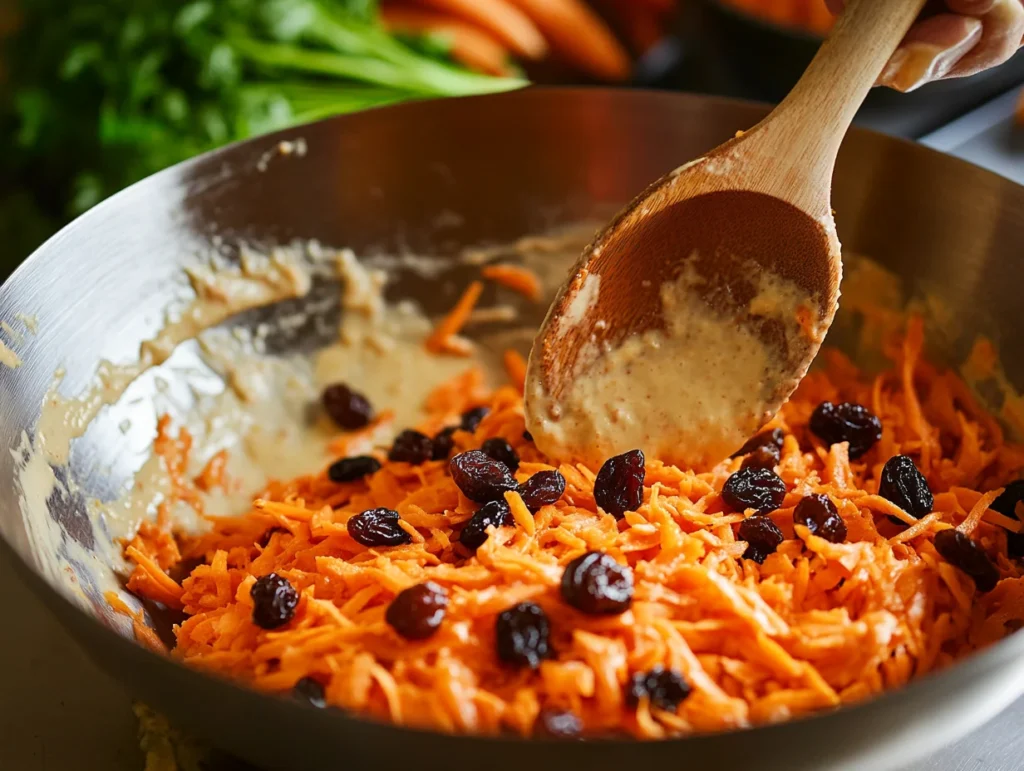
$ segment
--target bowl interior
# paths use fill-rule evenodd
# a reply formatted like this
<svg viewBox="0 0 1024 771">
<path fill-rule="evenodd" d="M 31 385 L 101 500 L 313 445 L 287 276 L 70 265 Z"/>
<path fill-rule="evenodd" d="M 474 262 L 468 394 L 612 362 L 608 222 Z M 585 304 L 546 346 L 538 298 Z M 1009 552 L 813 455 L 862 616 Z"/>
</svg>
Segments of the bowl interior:
<svg viewBox="0 0 1024 771">
<path fill-rule="evenodd" d="M 39 410 L 61 370 L 60 395 L 78 394 L 92 382 L 100 359 L 126 363 L 137 357 L 140 344 L 163 326 L 166 309 L 177 307 L 191 294 L 182 272 L 216 250 L 225 260 L 237 259 L 241 243 L 265 248 L 305 238 L 366 254 L 411 253 L 441 260 L 469 247 L 507 243 L 566 224 L 599 220 L 665 172 L 757 122 L 765 109 L 737 102 L 671 94 L 570 90 L 530 90 L 510 95 L 407 105 L 336 119 L 238 145 L 164 172 L 116 196 L 61 232 L 37 252 L 0 290 L 0 317 L 19 333 L 6 341 L 22 362 L 18 368 L 0 367 L 0 442 L 11 451 L 0 454 L 0 534 L 50 589 L 127 638 L 131 624 L 110 609 L 103 592 L 121 590 L 112 530 L 90 516 L 90 500 L 118 497 L 143 461 L 154 434 L 153 398 L 169 392 L 187 409 L 190 396 L 189 344 L 181 347 L 174 364 L 146 372 L 71 445 L 69 462 L 38 458 L 26 473 L 26 454 L 39 433 Z M 978 335 L 990 336 L 999 348 L 1009 381 L 1024 385 L 1023 316 L 1019 312 L 1020 244 L 1024 242 L 1024 188 L 968 164 L 888 137 L 855 130 L 842 151 L 833 199 L 844 247 L 875 259 L 896 276 L 901 300 L 926 295 L 932 355 L 954 365 L 965 358 Z M 391 298 L 411 297 L 430 315 L 447 310 L 470 277 L 468 268 L 432 279 L 400 270 L 389 290 Z M 300 327 L 275 340 L 284 349 L 311 348 L 323 342 L 313 327 Z M 287 305 L 243 314 L 228 323 L 251 328 L 295 308 Z M 326 283 L 313 294 L 323 299 L 322 314 L 337 314 L 334 288 Z M 858 332 L 853 316 L 831 341 L 842 345 Z M 282 153 L 284 140 L 305 146 L 305 152 Z M 196 358 L 190 376 L 207 377 Z"/>
</svg>

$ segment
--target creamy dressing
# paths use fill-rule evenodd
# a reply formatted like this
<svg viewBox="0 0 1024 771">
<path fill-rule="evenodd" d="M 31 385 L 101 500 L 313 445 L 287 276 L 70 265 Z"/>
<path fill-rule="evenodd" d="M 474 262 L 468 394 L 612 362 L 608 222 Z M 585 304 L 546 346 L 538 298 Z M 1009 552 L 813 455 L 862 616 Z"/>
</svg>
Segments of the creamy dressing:
<svg viewBox="0 0 1024 771">
<path fill-rule="evenodd" d="M 679 278 L 660 287 L 664 328 L 630 336 L 613 349 L 592 340 L 583 345 L 564 391 L 554 400 L 536 370 L 530 373 L 526 405 L 528 426 L 538 447 L 550 456 L 580 460 L 596 467 L 612 455 L 639 448 L 654 458 L 684 466 L 709 467 L 729 455 L 772 416 L 762 408 L 789 369 L 753 329 L 709 308 L 701 298 L 701 278 L 689 267 Z M 748 274 L 755 278 L 755 293 L 748 312 L 782 322 L 788 336 L 805 334 L 798 322 L 799 310 L 810 308 L 810 299 L 796 286 L 752 266 Z M 588 310 L 596 305 L 599 286 L 596 275 L 589 275 L 559 321 L 558 333 L 585 322 Z M 810 332 L 820 342 L 824 329 Z"/>
<path fill-rule="evenodd" d="M 203 494 L 203 507 L 208 514 L 229 515 L 244 512 L 270 479 L 285 479 L 318 470 L 338 456 L 328 446 L 340 433 L 317 407 L 323 387 L 342 381 L 369 395 L 378 412 L 391 411 L 393 416 L 346 449 L 355 455 L 388 446 L 397 431 L 418 424 L 427 393 L 472 366 L 480 366 L 497 382 L 502 351 L 509 346 L 527 350 L 534 326 L 512 324 L 526 301 L 507 291 L 497 297 L 513 300 L 477 311 L 470 323 L 500 325 L 475 335 L 477 348 L 474 358 L 430 355 L 423 344 L 433 325 L 411 302 L 388 304 L 382 299 L 388 272 L 397 266 L 432 279 L 453 267 L 514 259 L 539 273 L 549 299 L 597 227 L 588 223 L 547 238 L 536 237 L 442 259 L 384 255 L 358 260 L 350 250 L 331 250 L 314 243 L 278 249 L 268 256 L 245 251 L 240 266 L 197 265 L 187 271 L 194 296 L 178 312 L 171 312 L 159 334 L 141 345 L 137 361 L 125 363 L 100 362 L 92 386 L 73 396 L 60 393 L 63 372 L 58 371 L 43 405 L 36 432 L 12 448 L 23 514 L 33 552 L 60 555 L 62 560 L 120 565 L 119 551 L 110 539 L 131 535 L 170 495 L 170 481 L 161 459 L 148 447 L 131 460 L 131 481 L 112 499 L 87 501 L 91 521 L 108 536 L 91 552 L 70 541 L 47 511 L 53 497 L 81 496 L 74 480 L 53 471 L 67 463 L 73 442 L 94 428 L 135 437 L 165 411 L 173 416 L 175 427 L 186 427 L 194 439 L 187 475 L 195 477 L 220 450 L 228 450 L 225 489 L 215 488 Z M 236 314 L 284 300 L 306 297 L 315 277 L 327 275 L 340 280 L 342 319 L 334 342 L 312 354 L 267 355 L 265 338 L 276 330 L 300 325 L 318 313 L 311 300 L 306 311 L 287 317 L 280 315 L 256 330 L 218 326 Z M 191 531 L 204 524 L 185 503 L 170 512 L 177 525 Z M 140 405 L 132 385 L 148 373 L 156 392 Z M 69 585 L 54 560 L 42 560 L 57 584 Z M 189 397 L 184 408 L 176 403 L 183 384 Z M 35 319 L 19 319 L 34 334 Z M 110 569 L 100 567 L 94 573 L 106 580 Z M 194 338 L 199 345 L 181 345 Z M 112 583 L 100 589 L 120 589 Z"/>
</svg>

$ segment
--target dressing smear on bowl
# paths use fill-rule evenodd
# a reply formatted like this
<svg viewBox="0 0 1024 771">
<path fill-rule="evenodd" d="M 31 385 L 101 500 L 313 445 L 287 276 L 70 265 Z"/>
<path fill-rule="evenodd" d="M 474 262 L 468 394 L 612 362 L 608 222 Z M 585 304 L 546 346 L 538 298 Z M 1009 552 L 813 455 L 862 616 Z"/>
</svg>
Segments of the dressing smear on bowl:
<svg viewBox="0 0 1024 771">
<path fill-rule="evenodd" d="M 302 269 L 341 278 L 342 323 L 331 344 L 310 356 L 273 354 L 269 334 L 216 329 L 202 335 L 198 352 L 222 385 L 154 423 L 157 439 L 126 495 L 93 509 L 107 524 L 133 520 L 122 544 L 129 591 L 107 595 L 142 640 L 187 664 L 280 695 L 374 719 L 447 732 L 559 737 L 627 735 L 654 739 L 775 722 L 860 701 L 950 664 L 1008 635 L 1024 621 L 1024 584 L 1017 507 L 1024 454 L 977 403 L 959 376 L 922 360 L 923 325 L 917 316 L 883 336 L 888 368 L 869 376 L 836 351 L 826 351 L 793 397 L 736 456 L 699 469 L 672 464 L 644 445 L 590 462 L 565 462 L 546 454 L 525 428 L 522 347 L 531 332 L 500 321 L 492 334 L 474 334 L 473 323 L 496 324 L 470 307 L 487 292 L 474 288 L 446 319 L 430 323 L 417 308 L 382 301 L 383 275 L 366 269 L 349 254 L 319 251 Z M 353 431 L 334 427 L 316 405 L 325 384 L 340 382 L 365 395 L 373 408 L 368 424 Z M 169 650 L 149 631 L 135 596 L 184 613 Z M 840 414 L 870 415 L 881 427 L 851 451 Z M 465 355 L 430 353 L 439 331 L 473 340 Z M 636 366 L 669 350 L 639 339 Z M 511 289 L 496 301 L 529 309 Z M 114 398 L 95 421 L 118 418 Z M 499 259 L 476 255 L 463 269 Z M 586 239 L 563 255 L 568 267 Z"/>
</svg>

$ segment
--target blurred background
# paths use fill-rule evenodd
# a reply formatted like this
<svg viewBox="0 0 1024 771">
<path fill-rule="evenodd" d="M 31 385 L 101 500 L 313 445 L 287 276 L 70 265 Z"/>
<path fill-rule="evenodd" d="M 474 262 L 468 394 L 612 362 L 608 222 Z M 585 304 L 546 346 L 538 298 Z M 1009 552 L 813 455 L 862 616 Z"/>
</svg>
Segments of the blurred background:
<svg viewBox="0 0 1024 771">
<path fill-rule="evenodd" d="M 601 84 L 680 89 L 777 102 L 796 80 L 833 22 L 822 0 L 102 0 L 0 0 L 0 243 L 0 275 L 4 275 L 65 222 L 138 179 L 191 156 L 227 143 L 294 124 L 401 101 L 507 90 L 530 84 Z M 934 84 L 908 96 L 876 89 L 859 116 L 860 123 L 915 139 L 931 133 L 1024 83 L 1024 57 L 1018 55 L 1010 64 L 972 80 Z"/>
</svg>

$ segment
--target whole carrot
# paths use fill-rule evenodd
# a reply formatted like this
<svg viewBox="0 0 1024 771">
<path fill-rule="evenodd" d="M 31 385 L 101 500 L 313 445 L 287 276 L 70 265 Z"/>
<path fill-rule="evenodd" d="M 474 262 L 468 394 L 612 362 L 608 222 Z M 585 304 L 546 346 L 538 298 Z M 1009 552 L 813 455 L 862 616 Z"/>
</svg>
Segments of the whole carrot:
<svg viewBox="0 0 1024 771">
<path fill-rule="evenodd" d="M 538 27 L 551 45 L 553 51 L 568 63 L 586 74 L 608 81 L 622 81 L 628 78 L 630 73 L 630 61 L 627 52 L 601 19 L 586 5 L 579 0 L 512 0 Z"/>
<path fill-rule="evenodd" d="M 413 0 L 404 4 L 417 5 L 468 21 L 488 32 L 517 55 L 531 59 L 540 59 L 547 53 L 548 45 L 536 24 L 525 14 L 508 0 Z"/>
<path fill-rule="evenodd" d="M 381 20 L 389 31 L 436 34 L 448 39 L 452 58 L 470 68 L 484 73 L 502 76 L 511 74 L 508 49 L 486 31 L 460 18 L 453 17 L 430 9 L 390 5 L 381 8 Z"/>
</svg>

